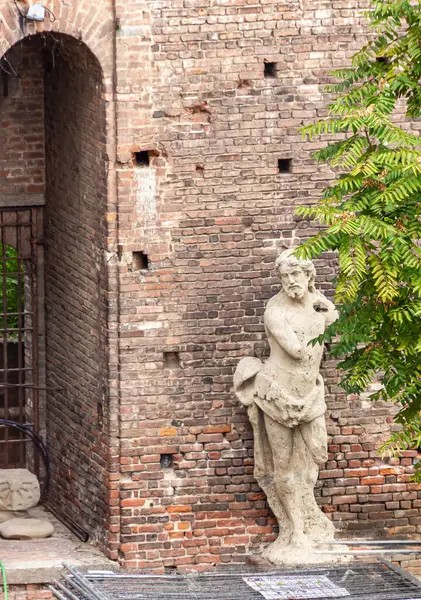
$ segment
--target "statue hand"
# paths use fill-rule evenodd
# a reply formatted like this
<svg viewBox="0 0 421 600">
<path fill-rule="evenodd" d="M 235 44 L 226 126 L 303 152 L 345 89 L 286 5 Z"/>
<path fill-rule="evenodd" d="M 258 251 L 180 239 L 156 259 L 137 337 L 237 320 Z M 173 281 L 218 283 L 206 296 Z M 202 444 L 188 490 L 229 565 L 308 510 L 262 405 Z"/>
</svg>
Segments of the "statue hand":
<svg viewBox="0 0 421 600">
<path fill-rule="evenodd" d="M 320 294 L 315 300 L 313 303 L 313 307 L 316 312 L 329 312 L 331 309 L 332 303 L 325 298 L 324 296 Z"/>
<path fill-rule="evenodd" d="M 338 319 L 339 315 L 333 303 L 329 300 L 321 293 L 319 292 L 315 298 L 313 302 L 313 307 L 315 311 L 323 314 L 325 318 L 326 326 L 330 325 Z"/>
<path fill-rule="evenodd" d="M 307 343 L 305 341 L 297 351 L 296 360 L 301 362 L 312 358 L 312 347 Z"/>
</svg>

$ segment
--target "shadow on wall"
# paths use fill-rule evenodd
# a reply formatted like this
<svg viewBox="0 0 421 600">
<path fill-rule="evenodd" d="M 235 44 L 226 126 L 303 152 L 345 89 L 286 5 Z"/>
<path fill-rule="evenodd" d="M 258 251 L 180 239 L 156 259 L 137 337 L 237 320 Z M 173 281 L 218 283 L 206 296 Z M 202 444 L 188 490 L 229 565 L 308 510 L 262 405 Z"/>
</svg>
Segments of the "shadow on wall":
<svg viewBox="0 0 421 600">
<path fill-rule="evenodd" d="M 45 204 L 45 226 L 38 233 L 39 268 L 38 273 L 38 303 L 40 307 L 41 333 L 45 328 L 45 340 L 41 334 L 37 377 L 46 382 L 47 392 L 40 392 L 40 424 L 45 426 L 52 467 L 49 501 L 59 513 L 96 537 L 102 546 L 106 545 L 104 524 L 107 510 L 107 463 L 109 451 L 107 397 L 106 265 L 105 265 L 107 176 L 106 169 L 106 121 L 102 71 L 98 61 L 86 45 L 68 35 L 47 33 L 25 38 L 10 49 L 0 62 L 8 67 L 1 75 L 0 119 L 0 199 L 2 206 Z"/>
</svg>

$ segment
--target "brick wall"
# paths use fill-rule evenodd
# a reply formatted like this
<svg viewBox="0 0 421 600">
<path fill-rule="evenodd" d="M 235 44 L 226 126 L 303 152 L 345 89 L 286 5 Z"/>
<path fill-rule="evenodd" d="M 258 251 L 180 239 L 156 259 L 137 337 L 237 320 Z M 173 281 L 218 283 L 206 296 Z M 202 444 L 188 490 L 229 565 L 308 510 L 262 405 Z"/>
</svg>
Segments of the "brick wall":
<svg viewBox="0 0 421 600">
<path fill-rule="evenodd" d="M 9 586 L 8 593 L 8 600 L 49 600 L 53 598 L 53 594 L 46 586 L 40 585 L 15 585 Z M 0 592 L 0 600 L 4 599 L 4 594 Z M 2 589 L 0 586 L 0 590 Z"/>
<path fill-rule="evenodd" d="M 351 54 L 362 45 L 367 32 L 357 14 L 366 2 L 292 2 L 235 0 L 215 3 L 193 0 L 186 2 L 116 2 L 118 107 L 124 106 L 118 118 L 119 227 L 122 250 L 120 290 L 121 320 L 121 561 L 128 567 L 206 568 L 224 562 L 241 562 L 274 536 L 274 521 L 253 476 L 253 443 L 247 416 L 232 394 L 232 373 L 241 356 L 267 354 L 262 318 L 265 301 L 279 289 L 273 266 L 278 251 L 318 231 L 314 224 L 293 217 L 296 205 L 314 202 L 332 175 L 312 162 L 309 155 L 321 144 L 302 141 L 296 129 L 323 114 L 326 99 L 322 90 L 328 69 L 348 63 Z M 369 535 L 414 533 L 418 526 L 418 489 L 408 482 L 414 456 L 405 457 L 395 465 L 379 460 L 376 445 L 390 430 L 391 408 L 356 400 L 350 403 L 338 388 L 334 363 L 325 363 L 329 408 L 330 460 L 321 474 L 317 492 L 321 504 L 345 535 L 363 532 Z M 335 260 L 328 256 L 318 263 L 318 285 L 329 291 Z M 150 150 L 150 166 L 133 166 L 131 152 Z M 139 270 L 131 253 L 141 251 L 149 255 L 148 269 Z M 291 173 L 280 173 L 278 160 L 292 160 Z"/>
<path fill-rule="evenodd" d="M 107 365 L 105 245 L 106 231 L 104 219 L 106 194 L 105 120 L 101 68 L 86 48 L 70 38 L 51 39 L 45 51 L 46 182 L 46 219 L 45 236 L 47 241 L 45 265 L 47 376 L 47 384 L 50 388 L 47 398 L 47 438 L 52 461 L 52 480 L 50 500 L 58 510 L 104 543 L 107 509 L 107 463 L 109 442 L 106 433 Z"/>
<path fill-rule="evenodd" d="M 36 198 L 38 203 L 44 192 L 44 125 L 43 102 L 43 74 L 40 67 L 41 59 L 39 48 L 39 41 L 34 43 L 24 40 L 8 52 L 1 60 L 0 81 L 0 202 L 4 205 L 17 203 L 23 204 Z"/>
<path fill-rule="evenodd" d="M 331 514 L 337 528 L 346 536 L 366 536 L 385 537 L 393 535 L 403 538 L 420 533 L 421 521 L 420 515 L 421 499 L 420 486 L 410 481 L 414 462 L 419 456 L 416 451 L 404 452 L 402 458 L 380 459 L 378 451 L 379 445 L 388 438 L 390 431 L 397 427 L 392 423 L 394 410 L 384 402 L 373 402 L 368 399 L 369 392 L 361 398 L 340 398 L 339 393 L 330 403 L 328 417 L 328 431 L 330 435 L 329 459 L 320 475 L 317 492 L 319 503 L 327 513 Z M 334 364 L 330 363 L 333 375 Z"/>
<path fill-rule="evenodd" d="M 48 225 L 47 230 L 47 326 L 49 330 L 49 384 L 65 383 L 66 393 L 54 393 L 50 407 L 50 442 L 64 494 L 63 510 L 96 532 L 106 513 L 110 554 L 127 567 L 196 569 L 229 562 L 241 562 L 275 536 L 275 523 L 253 476 L 253 440 L 247 416 L 232 394 L 232 373 L 241 356 L 268 353 L 262 322 L 265 301 L 279 289 L 272 265 L 278 251 L 316 232 L 316 225 L 294 218 L 295 206 L 316 201 L 332 174 L 311 162 L 310 153 L 321 145 L 301 140 L 296 128 L 322 115 L 326 101 L 322 91 L 328 69 L 349 63 L 350 55 L 365 42 L 366 30 L 358 14 L 367 1 L 285 0 L 227 0 L 210 3 L 206 0 L 115 0 L 115 22 L 111 19 L 109 2 L 55 1 L 56 22 L 30 26 L 29 34 L 44 28 L 64 32 L 87 43 L 103 64 L 107 104 L 102 106 L 95 82 L 97 70 L 79 44 L 69 42 L 72 59 L 49 47 L 47 68 L 62 72 L 47 74 Z M 318 500 L 344 535 L 361 532 L 370 535 L 418 532 L 420 490 L 408 481 L 415 456 L 404 456 L 398 465 L 381 461 L 375 448 L 391 428 L 392 412 L 388 406 L 368 404 L 366 398 L 347 400 L 338 388 L 334 363 L 324 363 L 329 408 L 330 458 L 317 487 Z M 107 357 L 102 325 L 108 319 L 110 345 L 109 394 L 105 393 L 104 414 L 112 425 L 113 443 L 100 434 L 99 419 Z M 0 0 L 5 39 L 10 43 L 22 37 L 9 4 Z M 104 313 L 104 277 L 100 256 L 105 234 L 100 216 L 107 211 L 108 318 Z M 318 262 L 318 285 L 328 291 L 335 268 L 332 255 Z M 104 455 L 112 454 L 113 475 L 106 473 Z M 291 161 L 291 172 L 280 172 L 278 160 Z M 110 157 L 116 151 L 116 163 L 105 161 L 104 144 Z M 109 127 L 104 131 L 105 109 Z M 106 477 L 110 499 L 105 497 Z M 117 67 L 113 74 L 113 50 Z"/>
</svg>

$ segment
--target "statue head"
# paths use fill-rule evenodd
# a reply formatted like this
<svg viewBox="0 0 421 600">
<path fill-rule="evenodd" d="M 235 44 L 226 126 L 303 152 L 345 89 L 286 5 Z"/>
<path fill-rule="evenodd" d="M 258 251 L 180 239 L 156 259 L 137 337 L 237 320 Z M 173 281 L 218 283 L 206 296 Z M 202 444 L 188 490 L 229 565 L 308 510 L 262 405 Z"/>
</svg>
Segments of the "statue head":
<svg viewBox="0 0 421 600">
<path fill-rule="evenodd" d="M 302 299 L 307 292 L 315 293 L 315 284 L 314 286 L 316 271 L 313 262 L 307 259 L 301 259 L 294 255 L 294 249 L 290 249 L 281 253 L 278 257 L 275 263 L 275 267 L 281 282 L 283 292 L 288 295 L 291 299 L 298 300 Z"/>
</svg>

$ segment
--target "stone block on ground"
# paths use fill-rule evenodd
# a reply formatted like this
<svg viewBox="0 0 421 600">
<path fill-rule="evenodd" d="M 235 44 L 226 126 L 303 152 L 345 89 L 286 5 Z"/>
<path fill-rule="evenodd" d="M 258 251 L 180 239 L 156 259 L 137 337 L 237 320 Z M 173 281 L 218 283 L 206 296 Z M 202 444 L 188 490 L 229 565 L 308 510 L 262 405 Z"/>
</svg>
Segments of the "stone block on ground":
<svg viewBox="0 0 421 600">
<path fill-rule="evenodd" d="M 51 536 L 54 532 L 54 527 L 50 522 L 39 519 L 34 519 L 14 518 L 0 525 L 0 536 L 6 539 L 12 539 L 25 540 L 46 538 Z"/>
</svg>

